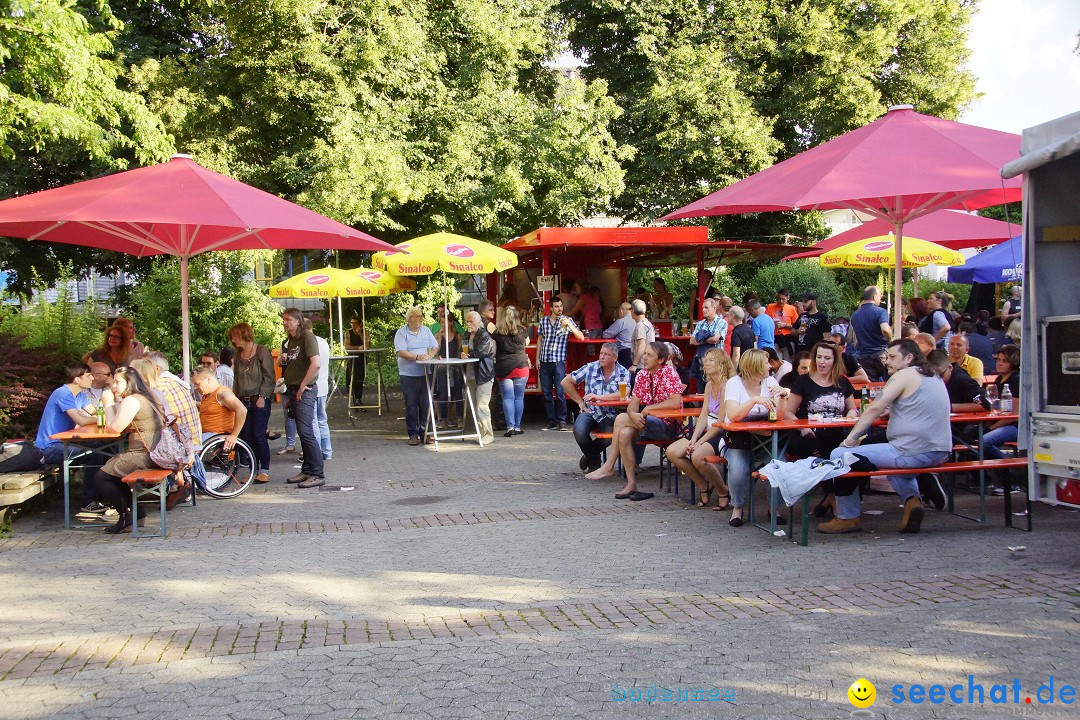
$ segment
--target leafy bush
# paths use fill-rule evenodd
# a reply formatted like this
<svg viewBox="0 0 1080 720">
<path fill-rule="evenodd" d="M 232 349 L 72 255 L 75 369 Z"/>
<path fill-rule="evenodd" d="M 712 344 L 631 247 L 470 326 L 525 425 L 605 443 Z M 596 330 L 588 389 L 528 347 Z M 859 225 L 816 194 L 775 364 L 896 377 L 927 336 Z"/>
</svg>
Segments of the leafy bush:
<svg viewBox="0 0 1080 720">
<path fill-rule="evenodd" d="M 24 345 L 28 337 L 9 333 L 6 318 L 0 329 L 0 439 L 9 439 L 21 437 L 33 437 L 46 402 L 52 391 L 64 382 L 63 369 L 73 358 L 51 346 L 39 346 L 29 350 Z"/>
<path fill-rule="evenodd" d="M 253 267 L 263 251 L 233 251 L 201 254 L 191 259 L 189 267 L 190 282 L 189 295 L 191 351 L 194 359 L 201 351 L 220 348 L 228 343 L 227 329 L 238 322 L 247 322 L 253 327 L 256 341 L 271 349 L 279 347 L 285 335 L 281 322 L 281 307 L 272 301 L 261 286 L 251 278 Z M 132 294 L 130 313 L 136 325 L 139 337 L 147 346 L 166 353 L 173 369 L 180 367 L 182 350 L 181 297 L 179 260 L 171 257 L 156 259 L 149 273 L 139 283 Z"/>
<path fill-rule="evenodd" d="M 840 289 L 832 271 L 820 267 L 815 259 L 782 262 L 763 267 L 752 277 L 750 289 L 756 291 L 764 304 L 774 301 L 778 291 L 783 288 L 789 289 L 793 300 L 798 299 L 803 293 L 812 292 L 817 294 L 819 307 L 830 315 L 844 314 Z"/>
<path fill-rule="evenodd" d="M 905 282 L 901 293 L 904 298 L 918 297 L 927 298 L 931 293 L 942 290 L 952 295 L 954 300 L 950 308 L 955 312 L 963 312 L 968 302 L 972 287 L 968 284 L 950 283 L 945 281 L 919 278 L 917 294 L 911 282 Z"/>
<path fill-rule="evenodd" d="M 46 301 L 46 292 L 53 289 L 35 277 L 31 296 L 20 296 L 18 304 L 6 302 L 8 297 L 0 295 L 0 322 L 5 333 L 22 338 L 20 346 L 24 348 L 50 348 L 59 353 L 62 358 L 61 363 L 79 358 L 102 343 L 102 319 L 96 307 L 91 302 L 79 307 L 72 296 L 70 285 L 75 276 L 69 263 L 59 270 L 56 290 L 58 299 L 53 303 Z"/>
</svg>

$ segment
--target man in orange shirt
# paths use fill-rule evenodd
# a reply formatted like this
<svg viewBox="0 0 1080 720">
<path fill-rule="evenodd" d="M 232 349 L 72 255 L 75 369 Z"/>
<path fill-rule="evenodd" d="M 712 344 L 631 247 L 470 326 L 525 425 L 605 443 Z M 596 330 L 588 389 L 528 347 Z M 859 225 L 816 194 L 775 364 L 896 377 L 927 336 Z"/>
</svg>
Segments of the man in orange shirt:
<svg viewBox="0 0 1080 720">
<path fill-rule="evenodd" d="M 193 384 L 201 393 L 200 414 L 204 440 L 217 433 L 228 434 L 223 448 L 228 452 L 234 446 L 246 419 L 247 408 L 229 389 L 219 383 L 212 368 L 204 366 L 194 373 Z"/>
<path fill-rule="evenodd" d="M 786 289 L 781 288 L 777 294 L 777 302 L 768 304 L 765 309 L 766 314 L 774 320 L 776 328 L 775 344 L 777 351 L 782 351 L 788 360 L 792 357 L 794 350 L 795 335 L 793 333 L 793 328 L 798 318 L 797 308 L 789 303 L 791 293 Z"/>
</svg>

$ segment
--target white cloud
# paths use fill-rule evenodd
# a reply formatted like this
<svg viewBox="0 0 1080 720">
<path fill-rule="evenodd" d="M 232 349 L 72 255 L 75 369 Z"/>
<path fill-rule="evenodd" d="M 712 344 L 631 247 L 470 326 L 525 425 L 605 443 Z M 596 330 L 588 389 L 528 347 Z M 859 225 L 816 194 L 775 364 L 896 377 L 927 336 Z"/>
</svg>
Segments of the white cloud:
<svg viewBox="0 0 1080 720">
<path fill-rule="evenodd" d="M 977 79 L 976 90 L 984 94 L 960 120 L 968 123 L 1018 133 L 1025 128 L 1080 110 L 1080 57 L 1074 53 L 1077 32 L 1080 28 L 1080 2 L 1027 2 L 1023 0 L 984 0 L 973 19 L 968 44 L 972 51 L 970 66 Z"/>
</svg>

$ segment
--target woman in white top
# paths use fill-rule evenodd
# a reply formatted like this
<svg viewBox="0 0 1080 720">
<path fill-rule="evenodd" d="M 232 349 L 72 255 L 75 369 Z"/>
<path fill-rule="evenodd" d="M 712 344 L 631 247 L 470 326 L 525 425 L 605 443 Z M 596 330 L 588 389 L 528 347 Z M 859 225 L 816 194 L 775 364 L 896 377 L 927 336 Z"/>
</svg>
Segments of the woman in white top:
<svg viewBox="0 0 1080 720">
<path fill-rule="evenodd" d="M 768 355 L 762 350 L 752 349 L 742 353 L 739 363 L 739 374 L 728 381 L 725 390 L 726 423 L 767 420 L 770 410 L 775 409 L 778 417 L 785 417 L 787 397 L 790 391 L 780 387 L 777 381 L 769 375 Z M 767 461 L 767 453 L 763 450 L 753 454 L 750 448 L 752 440 L 748 433 L 735 432 L 728 435 L 725 456 L 727 460 L 727 482 L 731 496 L 732 514 L 729 520 L 730 526 L 739 527 L 744 523 L 743 512 L 749 497 L 751 464 L 756 460 L 760 465 Z"/>
<path fill-rule="evenodd" d="M 724 411 L 724 392 L 728 380 L 734 376 L 735 370 L 730 358 L 722 347 L 714 347 L 704 355 L 703 368 L 707 379 L 701 411 L 694 423 L 694 431 L 689 439 L 682 438 L 668 445 L 666 453 L 671 463 L 693 481 L 699 494 L 698 507 L 710 507 L 712 489 L 716 488 L 717 504 L 712 508 L 719 511 L 726 510 L 730 507 L 730 495 L 717 465 L 706 461 L 708 457 L 720 454 L 723 446 L 722 432 L 716 425 Z"/>
</svg>

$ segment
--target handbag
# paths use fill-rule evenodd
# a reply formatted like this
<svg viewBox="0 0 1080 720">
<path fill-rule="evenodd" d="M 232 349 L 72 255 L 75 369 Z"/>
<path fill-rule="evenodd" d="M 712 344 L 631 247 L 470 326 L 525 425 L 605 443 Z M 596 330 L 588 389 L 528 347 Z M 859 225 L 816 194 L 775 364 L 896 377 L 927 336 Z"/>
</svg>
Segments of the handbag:
<svg viewBox="0 0 1080 720">
<path fill-rule="evenodd" d="M 185 424 L 178 423 L 176 414 L 165 415 L 158 406 L 156 402 L 151 401 L 152 408 L 162 422 L 162 426 L 159 440 L 153 447 L 148 450 L 151 461 L 158 467 L 164 469 L 179 471 L 191 464 L 195 457 L 195 448 L 189 427 Z M 144 446 L 148 445 L 136 426 L 136 431 L 143 440 Z"/>
<path fill-rule="evenodd" d="M 747 450 L 751 450 L 751 433 L 746 431 L 735 431 L 733 432 L 727 432 L 725 440 L 726 447 L 730 449 Z"/>
</svg>

